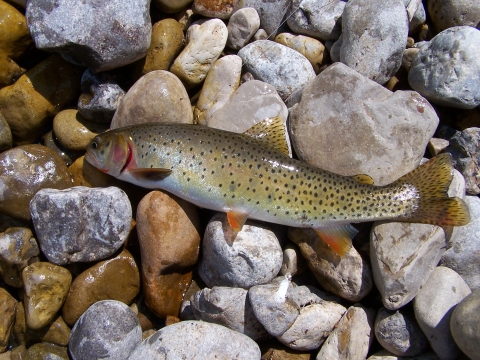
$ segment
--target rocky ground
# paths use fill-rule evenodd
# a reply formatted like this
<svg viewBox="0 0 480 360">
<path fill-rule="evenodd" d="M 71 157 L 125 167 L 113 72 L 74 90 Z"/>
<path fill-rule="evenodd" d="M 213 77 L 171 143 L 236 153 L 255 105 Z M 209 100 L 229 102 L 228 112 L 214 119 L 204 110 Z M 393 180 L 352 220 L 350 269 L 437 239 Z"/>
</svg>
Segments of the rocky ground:
<svg viewBox="0 0 480 360">
<path fill-rule="evenodd" d="M 463 0 L 293 0 L 174 0 L 71 1 L 67 0 L 0 0 L 0 323 L 0 359 L 171 359 L 188 358 L 255 359 L 480 359 L 480 210 L 479 145 L 480 111 L 480 3 Z M 111 178 L 84 161 L 85 146 L 95 135 L 112 128 L 147 122 L 178 122 L 242 132 L 268 117 L 281 117 L 289 131 L 293 156 L 323 169 L 349 176 L 367 173 L 378 186 L 388 184 L 416 168 L 426 158 L 450 151 L 456 165 L 449 195 L 463 198 L 471 211 L 471 223 L 450 230 L 431 225 L 385 222 L 355 224 L 359 232 L 346 256 L 341 258 L 311 231 L 249 221 L 234 239 L 223 214 L 215 214 L 161 191 L 150 191 Z"/>
</svg>

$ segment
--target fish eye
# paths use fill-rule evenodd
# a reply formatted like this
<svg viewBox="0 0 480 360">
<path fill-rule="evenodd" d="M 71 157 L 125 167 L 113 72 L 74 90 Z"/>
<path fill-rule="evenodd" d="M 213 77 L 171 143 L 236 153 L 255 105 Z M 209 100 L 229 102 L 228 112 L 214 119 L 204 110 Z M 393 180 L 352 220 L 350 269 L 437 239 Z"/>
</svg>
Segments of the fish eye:
<svg viewBox="0 0 480 360">
<path fill-rule="evenodd" d="M 90 146 L 91 146 L 92 149 L 97 149 L 98 145 L 97 142 L 93 141 Z"/>
</svg>

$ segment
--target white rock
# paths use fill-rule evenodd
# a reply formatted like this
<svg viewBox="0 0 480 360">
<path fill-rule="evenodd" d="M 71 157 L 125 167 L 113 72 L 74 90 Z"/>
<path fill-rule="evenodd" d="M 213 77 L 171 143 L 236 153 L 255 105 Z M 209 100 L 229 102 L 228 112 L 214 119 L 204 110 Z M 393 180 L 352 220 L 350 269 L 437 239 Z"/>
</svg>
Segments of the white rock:
<svg viewBox="0 0 480 360">
<path fill-rule="evenodd" d="M 227 46 L 235 50 L 238 50 L 245 46 L 256 33 L 260 26 L 260 20 L 259 16 L 257 12 L 254 8 L 243 8 L 236 11 L 230 18 L 227 26 L 228 32 Z"/>
</svg>

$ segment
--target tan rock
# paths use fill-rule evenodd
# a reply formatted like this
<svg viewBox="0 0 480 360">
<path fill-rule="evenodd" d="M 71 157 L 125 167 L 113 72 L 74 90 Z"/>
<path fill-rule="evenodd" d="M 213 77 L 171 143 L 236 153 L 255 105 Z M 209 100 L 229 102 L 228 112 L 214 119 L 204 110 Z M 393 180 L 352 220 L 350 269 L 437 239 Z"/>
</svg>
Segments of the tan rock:
<svg viewBox="0 0 480 360">
<path fill-rule="evenodd" d="M 200 242 L 199 221 L 196 206 L 160 191 L 153 191 L 146 195 L 139 204 L 137 212 L 137 226 L 142 262 L 142 282 L 146 305 L 157 315 L 163 317 L 168 315 L 177 316 L 181 303 L 190 283 L 192 266 L 197 262 Z"/>
<path fill-rule="evenodd" d="M 11 359 L 14 360 L 27 360 L 28 358 L 28 351 L 24 345 L 19 345 L 11 350 Z"/>
<path fill-rule="evenodd" d="M 31 329 L 39 329 L 50 323 L 54 318 L 57 312 L 61 307 L 67 295 L 72 279 L 70 272 L 65 268 L 45 262 L 39 262 L 28 266 L 23 270 L 22 275 L 25 293 L 24 302 L 26 321 L 27 327 Z"/>
<path fill-rule="evenodd" d="M 74 186 L 100 187 L 117 186 L 117 183 L 121 183 L 117 179 L 99 170 L 88 162 L 86 161 L 83 155 L 72 164 L 68 168 L 72 175 L 73 185 Z"/>
<path fill-rule="evenodd" d="M 25 315 L 25 311 L 23 303 L 21 301 L 17 303 L 15 314 L 15 320 L 13 328 L 13 339 L 15 344 L 22 345 L 26 345 L 26 335 L 27 331 Z"/>
<path fill-rule="evenodd" d="M 153 4 L 158 8 L 164 12 L 168 14 L 175 13 L 184 9 L 193 1 L 191 0 L 153 0 L 152 3 Z"/>
<path fill-rule="evenodd" d="M 325 49 L 324 45 L 319 41 L 313 38 L 307 36 L 301 35 L 296 35 L 288 33 L 282 33 L 275 36 L 275 41 L 279 43 L 289 47 L 297 51 L 306 57 L 313 67 L 316 74 L 318 74 L 321 67 L 326 63 Z"/>
<path fill-rule="evenodd" d="M 267 349 L 262 351 L 262 360 L 310 360 L 311 356 L 310 352 L 302 352 L 295 350 L 291 349 L 277 341 L 270 341 L 266 343 L 262 343 L 264 349 Z"/>
<path fill-rule="evenodd" d="M 17 302 L 4 288 L 0 288 L 0 307 L 1 311 L 0 322 L 0 353 L 5 351 L 12 331 L 15 318 L 15 313 Z"/>
<path fill-rule="evenodd" d="M 56 359 L 57 360 L 69 360 L 68 351 L 67 347 L 64 347 L 44 342 L 38 343 L 32 346 L 28 349 L 28 359 L 31 360 Z"/>
<path fill-rule="evenodd" d="M 10 128 L 8 124 L 0 112 L 0 152 L 2 152 L 9 149 L 13 146 L 12 139 L 12 134 Z M 2 68 L 0 64 L 0 69 Z M 0 72 L 2 71 L 1 69 Z"/>
<path fill-rule="evenodd" d="M 27 71 L 21 67 L 11 59 L 5 55 L 0 52 L 0 88 L 11 85 L 22 75 Z"/>
<path fill-rule="evenodd" d="M 138 268 L 133 257 L 127 250 L 123 250 L 119 255 L 111 259 L 99 262 L 76 277 L 71 286 L 62 310 L 63 317 L 66 323 L 73 326 L 78 319 L 93 303 L 103 300 L 115 300 L 123 302 L 128 305 L 133 300 L 140 290 L 140 277 Z"/>
<path fill-rule="evenodd" d="M 25 338 L 27 346 L 40 342 L 46 342 L 61 346 L 67 346 L 71 330 L 60 315 L 58 315 L 53 322 L 49 324 L 42 328 L 34 330 L 30 329 L 26 330 Z"/>
</svg>

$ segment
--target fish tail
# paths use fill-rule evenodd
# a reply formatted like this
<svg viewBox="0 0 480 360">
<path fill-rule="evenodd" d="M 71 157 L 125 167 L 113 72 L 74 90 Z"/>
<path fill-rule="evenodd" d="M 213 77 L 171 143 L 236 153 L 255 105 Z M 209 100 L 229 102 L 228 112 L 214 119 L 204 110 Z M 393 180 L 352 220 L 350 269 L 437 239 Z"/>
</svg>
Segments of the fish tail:
<svg viewBox="0 0 480 360">
<path fill-rule="evenodd" d="M 447 192 L 453 178 L 453 168 L 451 154 L 445 153 L 437 156 L 417 168 L 395 182 L 399 184 L 410 184 L 414 186 L 419 194 L 419 201 L 417 209 L 410 214 L 404 217 L 401 221 L 431 224 L 441 226 L 462 226 L 468 224 L 470 220 L 470 216 L 468 208 L 465 202 L 459 198 L 449 198 Z"/>
</svg>

